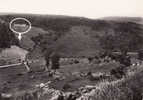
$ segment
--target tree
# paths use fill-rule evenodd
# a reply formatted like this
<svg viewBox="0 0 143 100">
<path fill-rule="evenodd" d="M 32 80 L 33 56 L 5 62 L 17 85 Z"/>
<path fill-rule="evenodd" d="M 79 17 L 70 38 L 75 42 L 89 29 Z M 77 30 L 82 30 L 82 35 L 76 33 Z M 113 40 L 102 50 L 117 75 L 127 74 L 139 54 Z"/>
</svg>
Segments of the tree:
<svg viewBox="0 0 143 100">
<path fill-rule="evenodd" d="M 138 53 L 138 58 L 139 60 L 143 60 L 143 50 L 139 50 Z"/>
<path fill-rule="evenodd" d="M 104 50 L 104 55 L 107 56 L 105 55 L 110 55 L 110 54 L 115 48 L 115 43 L 114 45 L 115 37 L 112 35 L 107 35 L 109 34 L 105 35 L 99 38 L 99 41 L 101 46 Z"/>
<path fill-rule="evenodd" d="M 52 69 L 57 70 L 55 69 L 59 69 L 60 63 L 59 65 L 60 55 L 59 54 L 54 52 L 51 56 L 52 65 Z"/>
<path fill-rule="evenodd" d="M 11 32 L 8 26 L 8 24 L 4 23 L 0 23 L 0 48 L 10 48 L 11 45 L 19 45 L 18 39 L 15 37 L 15 34 Z"/>
<path fill-rule="evenodd" d="M 55 46 L 54 44 L 58 37 L 59 36 L 55 35 L 56 34 L 52 32 L 48 34 L 39 34 L 38 36 L 34 37 L 31 38 L 31 39 L 35 44 L 34 48 L 36 48 L 36 46 L 39 46 L 41 49 L 43 57 L 44 56 L 46 63 L 46 67 L 47 65 L 46 69 L 48 69 L 50 59 L 52 60 L 52 64 L 54 67 L 56 63 L 56 67 L 59 63 L 59 59 L 58 61 L 59 58 L 57 59 L 56 55 L 51 56 L 51 53 L 52 55 L 55 51 L 54 52 Z"/>
<path fill-rule="evenodd" d="M 137 24 L 137 25 L 134 23 L 118 23 L 118 25 L 117 23 L 118 27 L 116 27 L 112 30 L 114 30 L 113 32 L 115 33 L 111 34 L 110 33 L 109 31 L 105 32 L 107 34 L 102 35 L 104 36 L 99 37 L 100 43 L 102 47 L 105 51 L 105 52 L 112 51 L 116 51 L 120 52 L 124 55 L 126 55 L 129 50 L 130 52 L 139 50 L 142 47 L 143 41 L 142 37 L 143 38 L 142 34 L 143 30 L 140 26 L 140 25 Z"/>
</svg>

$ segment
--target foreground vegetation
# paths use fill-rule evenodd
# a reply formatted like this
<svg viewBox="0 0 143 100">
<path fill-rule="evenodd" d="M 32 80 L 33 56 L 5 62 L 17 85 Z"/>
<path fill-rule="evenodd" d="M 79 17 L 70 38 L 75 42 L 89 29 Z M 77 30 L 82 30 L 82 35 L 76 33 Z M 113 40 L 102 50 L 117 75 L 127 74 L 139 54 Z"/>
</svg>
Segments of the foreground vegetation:
<svg viewBox="0 0 143 100">
<path fill-rule="evenodd" d="M 11 98 L 10 100 L 50 100 L 142 100 L 143 86 L 143 78 L 142 80 L 143 74 L 143 66 L 142 64 L 138 66 L 131 66 L 127 68 L 126 75 L 123 77 L 119 79 L 113 76 L 109 78 L 111 78 L 111 80 L 103 79 L 99 82 L 94 85 L 86 84 L 85 86 L 79 87 L 75 90 L 70 92 L 68 91 L 59 90 L 51 87 L 50 84 L 53 84 L 52 81 L 48 81 L 45 83 L 38 84 L 35 88 L 28 90 L 24 92 L 15 93 Z M 9 96 L 11 95 L 2 94 L 2 96 Z M 71 86 L 67 84 L 66 85 L 67 88 Z M 83 68 L 81 67 L 80 71 L 81 70 L 84 72 Z M 74 68 L 74 67 L 75 66 L 71 67 Z M 67 68 L 66 71 L 68 71 Z M 62 80 L 63 81 L 67 79 Z M 73 77 L 72 75 L 71 77 Z M 93 82 L 95 82 L 94 80 Z M 61 77 L 60 78 L 61 80 Z"/>
<path fill-rule="evenodd" d="M 84 99 L 78 99 L 81 100 L 86 100 L 85 98 L 90 98 L 90 100 L 142 100 L 143 86 L 143 79 L 142 81 L 143 73 L 143 66 L 141 65 L 139 66 L 133 66 L 136 68 L 133 68 L 135 70 L 131 70 L 133 69 L 131 68 L 129 68 L 127 74 L 126 72 L 126 76 L 121 79 L 116 80 L 111 82 L 107 81 L 104 81 L 102 82 L 97 86 L 98 88 L 94 90 L 89 93 L 85 93 L 81 98 L 82 98 Z"/>
</svg>

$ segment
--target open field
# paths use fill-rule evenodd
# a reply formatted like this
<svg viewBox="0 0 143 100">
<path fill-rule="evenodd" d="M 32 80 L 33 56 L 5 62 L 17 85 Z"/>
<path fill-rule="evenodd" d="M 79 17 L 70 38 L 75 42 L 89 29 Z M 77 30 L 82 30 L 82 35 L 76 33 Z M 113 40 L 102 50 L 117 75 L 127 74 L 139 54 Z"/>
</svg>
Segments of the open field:
<svg viewBox="0 0 143 100">
<path fill-rule="evenodd" d="M 59 69 L 59 72 L 66 78 L 60 81 L 55 80 L 51 77 L 49 77 L 48 72 L 44 72 L 44 67 L 42 66 L 36 66 L 32 67 L 33 72 L 29 73 L 26 72 L 26 67 L 25 69 L 24 65 L 11 67 L 5 68 L 1 68 L 0 71 L 0 78 L 1 84 L 0 82 L 1 87 L 0 89 L 6 91 L 6 92 L 13 91 L 14 91 L 20 88 L 29 89 L 30 86 L 32 88 L 34 85 L 39 84 L 44 82 L 44 83 L 50 80 L 51 80 L 54 82 L 50 85 L 56 89 L 58 89 L 62 90 L 64 84 L 70 84 L 72 85 L 71 88 L 72 91 L 82 86 L 91 84 L 92 85 L 96 84 L 96 81 L 91 81 L 87 78 L 81 77 L 77 74 L 80 73 L 78 74 L 82 73 L 85 74 L 89 72 L 97 73 L 101 72 L 105 73 L 109 73 L 109 71 L 113 68 L 117 67 L 119 66 L 113 63 L 112 64 L 104 65 L 98 66 L 100 65 L 92 64 L 75 64 L 71 65 L 61 66 L 61 69 Z M 6 87 L 7 89 L 3 88 Z"/>
<path fill-rule="evenodd" d="M 7 94 L 11 94 L 15 95 L 19 97 L 25 94 L 25 92 L 30 93 L 36 93 L 33 91 L 37 91 L 37 93 L 42 93 L 44 94 L 40 96 L 41 100 L 46 100 L 48 93 L 49 92 L 44 92 L 45 90 L 40 91 L 36 89 L 37 84 L 38 85 L 45 84 L 50 81 L 49 85 L 48 83 L 49 88 L 54 89 L 56 90 L 54 91 L 63 91 L 63 93 L 68 93 L 76 91 L 82 87 L 91 86 L 87 88 L 93 88 L 91 91 L 83 92 L 81 96 L 79 96 L 80 99 L 75 99 L 76 100 L 86 100 L 85 98 L 89 98 L 89 97 L 93 100 L 99 99 L 100 100 L 142 100 L 143 87 L 142 84 L 143 83 L 142 78 L 143 65 L 137 66 L 133 66 L 129 67 L 125 77 L 122 78 L 117 80 L 118 79 L 108 80 L 106 77 L 103 81 L 98 79 L 92 80 L 88 77 L 83 76 L 81 75 L 90 71 L 94 73 L 98 73 L 99 74 L 100 72 L 108 74 L 110 71 L 112 69 L 119 66 L 119 64 L 115 63 L 107 63 L 102 65 L 92 64 L 76 64 L 64 66 L 61 66 L 59 77 L 54 77 L 49 76 L 49 72 L 44 72 L 43 67 L 35 66 L 33 66 L 33 72 L 29 73 L 25 73 L 25 67 L 23 66 L 17 66 L 1 69 L 0 70 L 0 82 L 1 80 L 0 87 L 1 93 Z M 43 87 L 43 89 L 48 89 L 45 87 Z M 96 89 L 93 89 L 95 85 Z M 28 91 L 32 91 L 33 92 L 28 92 Z M 36 100 L 38 99 L 33 99 L 32 100 Z M 85 99 L 81 99 L 82 98 L 84 98 Z M 25 99 L 23 100 L 27 100 L 27 99 Z M 20 100 L 22 99 L 17 99 Z M 51 100 L 53 99 L 48 99 Z M 67 100 L 69 99 L 64 99 Z"/>
</svg>

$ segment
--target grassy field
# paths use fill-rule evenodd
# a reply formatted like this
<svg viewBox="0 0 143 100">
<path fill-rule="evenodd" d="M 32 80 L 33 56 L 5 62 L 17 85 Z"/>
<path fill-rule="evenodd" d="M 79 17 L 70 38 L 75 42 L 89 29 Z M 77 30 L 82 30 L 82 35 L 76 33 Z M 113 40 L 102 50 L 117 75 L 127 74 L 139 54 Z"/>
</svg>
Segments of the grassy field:
<svg viewBox="0 0 143 100">
<path fill-rule="evenodd" d="M 62 91 L 64 93 L 79 91 L 78 89 L 82 87 L 90 86 L 94 86 L 97 88 L 87 92 L 83 93 L 75 100 L 88 100 L 85 98 L 90 98 L 90 100 L 142 100 L 143 86 L 143 65 L 137 66 L 132 66 L 128 67 L 126 74 L 126 76 L 120 79 L 115 79 L 111 81 L 107 79 L 101 80 L 92 80 L 91 81 L 89 77 L 82 77 L 81 74 L 84 74 L 89 72 L 96 73 L 104 73 L 109 74 L 110 70 L 119 66 L 119 63 L 111 62 L 110 63 L 98 64 L 75 64 L 63 66 L 62 65 L 59 71 L 60 73 L 60 80 L 57 78 L 49 76 L 49 72 L 46 72 L 43 70 L 44 66 L 39 66 L 38 63 L 34 65 L 31 65 L 34 72 L 30 73 L 26 73 L 25 67 L 23 65 L 19 66 L 10 67 L 8 68 L 0 69 L 0 79 L 1 83 L 0 84 L 1 88 L 0 89 L 2 93 L 14 93 L 14 95 L 18 95 L 18 97 L 23 94 L 23 90 L 25 94 L 25 92 L 30 90 L 34 91 L 35 86 L 42 83 L 44 84 L 50 81 L 49 87 L 54 89 L 58 91 Z M 40 100 L 45 100 L 47 98 L 48 92 L 43 92 L 46 93 L 42 95 L 38 98 L 41 98 Z M 38 89 L 38 93 L 44 93 L 39 91 Z M 44 99 L 42 99 L 42 98 L 46 98 Z M 36 100 L 34 99 L 33 99 L 31 100 Z"/>
<path fill-rule="evenodd" d="M 97 83 L 95 81 L 91 81 L 87 78 L 78 77 L 78 73 L 85 73 L 85 74 L 89 72 L 97 73 L 102 72 L 108 73 L 113 67 L 118 67 L 118 65 L 113 63 L 108 64 L 104 65 L 99 65 L 101 66 L 94 64 L 75 64 L 63 66 L 61 66 L 60 70 L 59 68 L 59 72 L 65 77 L 65 80 L 59 81 L 57 81 L 48 76 L 48 72 L 44 72 L 44 66 L 39 66 L 37 62 L 37 67 L 36 64 L 32 64 L 31 67 L 33 71 L 32 73 L 26 73 L 26 69 L 25 69 L 24 65 L 11 67 L 0 69 L 0 81 L 1 81 L 0 85 L 2 86 L 1 88 L 2 90 L 3 86 L 9 87 L 9 89 L 3 89 L 9 91 L 13 90 L 12 91 L 20 87 L 18 86 L 21 84 L 22 84 L 29 87 L 29 86 L 40 83 L 50 81 L 48 80 L 53 80 L 53 84 L 51 84 L 52 87 L 58 89 L 62 90 L 64 84 L 71 84 L 74 85 L 70 87 L 73 87 L 69 90 L 75 90 L 75 89 L 88 84 L 92 84 L 93 85 Z"/>
</svg>

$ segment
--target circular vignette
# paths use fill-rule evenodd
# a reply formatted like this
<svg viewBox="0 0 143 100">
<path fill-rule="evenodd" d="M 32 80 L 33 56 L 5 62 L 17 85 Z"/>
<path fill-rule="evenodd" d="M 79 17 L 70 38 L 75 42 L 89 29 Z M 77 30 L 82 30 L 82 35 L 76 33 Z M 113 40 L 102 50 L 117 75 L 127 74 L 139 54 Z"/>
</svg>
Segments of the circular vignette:
<svg viewBox="0 0 143 100">
<path fill-rule="evenodd" d="M 14 19 L 10 21 L 9 26 L 10 30 L 15 33 L 20 34 L 24 34 L 30 31 L 31 29 L 31 23 L 28 19 L 21 17 L 17 17 L 19 18 L 14 18 Z M 22 32 L 19 32 L 15 30 L 12 28 L 12 24 L 15 23 L 13 22 L 18 20 L 22 20 L 26 21 L 29 25 L 29 27 L 26 31 Z"/>
</svg>

